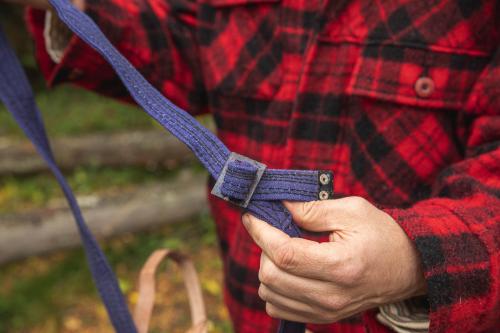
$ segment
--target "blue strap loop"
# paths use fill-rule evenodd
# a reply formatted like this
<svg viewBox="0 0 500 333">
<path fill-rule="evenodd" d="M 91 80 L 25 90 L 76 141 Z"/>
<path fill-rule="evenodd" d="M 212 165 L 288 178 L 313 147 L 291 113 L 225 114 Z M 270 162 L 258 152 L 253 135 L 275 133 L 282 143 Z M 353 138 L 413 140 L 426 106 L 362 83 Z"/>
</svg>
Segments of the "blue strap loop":
<svg viewBox="0 0 500 333">
<path fill-rule="evenodd" d="M 226 162 L 226 163 L 213 188 L 211 193 L 216 196 L 244 208 L 247 208 L 259 183 L 266 169 L 266 165 L 239 154 L 232 153 Z"/>
</svg>

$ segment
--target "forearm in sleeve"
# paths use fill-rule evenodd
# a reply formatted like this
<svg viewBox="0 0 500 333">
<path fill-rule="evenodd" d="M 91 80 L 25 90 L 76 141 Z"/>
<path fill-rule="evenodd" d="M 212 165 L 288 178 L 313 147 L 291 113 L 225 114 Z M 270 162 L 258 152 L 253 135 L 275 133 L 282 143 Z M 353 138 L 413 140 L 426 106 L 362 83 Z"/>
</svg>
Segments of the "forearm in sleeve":
<svg viewBox="0 0 500 333">
<path fill-rule="evenodd" d="M 176 1 L 176 5 L 172 6 L 169 0 L 85 0 L 84 11 L 95 21 L 112 43 L 156 88 L 175 103 L 193 114 L 205 112 L 205 93 L 202 72 L 200 68 L 196 35 L 196 25 L 197 5 L 196 1 Z M 112 69 L 100 55 L 71 33 L 58 19 L 54 13 L 38 9 L 30 8 L 27 12 L 28 25 L 35 42 L 37 61 L 49 85 L 54 85 L 64 82 L 70 82 L 86 88 L 115 98 L 129 100 L 128 94 Z"/>
<path fill-rule="evenodd" d="M 428 287 L 428 298 L 430 306 L 430 332 L 486 332 L 495 331 L 500 325 L 500 111 L 500 49 L 479 78 L 472 91 L 462 117 L 466 129 L 464 139 L 464 159 L 453 164 L 441 172 L 434 185 L 432 196 L 407 209 L 386 210 L 402 227 L 414 243 L 421 257 Z"/>
</svg>

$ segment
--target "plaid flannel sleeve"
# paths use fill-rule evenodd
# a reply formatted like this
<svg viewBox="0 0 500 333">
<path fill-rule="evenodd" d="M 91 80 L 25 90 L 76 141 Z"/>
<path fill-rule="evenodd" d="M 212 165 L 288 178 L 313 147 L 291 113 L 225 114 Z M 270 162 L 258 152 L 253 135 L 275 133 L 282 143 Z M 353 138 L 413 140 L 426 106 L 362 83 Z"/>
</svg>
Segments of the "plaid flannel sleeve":
<svg viewBox="0 0 500 333">
<path fill-rule="evenodd" d="M 428 295 L 430 306 L 430 332 L 497 332 L 500 328 L 500 48 L 472 89 L 462 121 L 466 123 L 467 133 L 461 133 L 464 138 L 464 159 L 451 165 L 441 172 L 433 187 L 433 194 L 431 198 L 417 203 L 408 209 L 393 209 L 387 211 L 402 227 L 412 240 L 421 256 L 428 288 Z"/>
<path fill-rule="evenodd" d="M 200 67 L 196 37 L 198 3 L 193 0 L 114 0 L 105 1 L 85 0 L 85 11 L 99 26 L 117 49 L 159 90 L 175 103 L 193 114 L 199 114 L 206 111 L 206 96 Z M 54 85 L 64 82 L 70 82 L 105 95 L 124 100 L 130 100 L 129 95 L 111 68 L 103 58 L 73 34 L 59 62 L 54 62 L 47 49 L 44 34 L 46 15 L 44 11 L 28 9 L 27 14 L 28 25 L 35 42 L 37 59 L 39 66 L 49 85 Z"/>
</svg>

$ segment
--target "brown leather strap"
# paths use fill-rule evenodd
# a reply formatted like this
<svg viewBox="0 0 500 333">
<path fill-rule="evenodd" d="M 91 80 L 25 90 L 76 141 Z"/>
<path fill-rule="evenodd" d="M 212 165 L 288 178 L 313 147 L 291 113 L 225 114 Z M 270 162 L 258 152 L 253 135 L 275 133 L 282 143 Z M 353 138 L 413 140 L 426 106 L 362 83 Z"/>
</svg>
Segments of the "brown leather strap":
<svg viewBox="0 0 500 333">
<path fill-rule="evenodd" d="M 134 320 L 139 333 L 147 333 L 154 305 L 156 289 L 155 285 L 155 277 L 158 266 L 165 258 L 173 259 L 182 269 L 184 281 L 188 296 L 190 307 L 192 326 L 187 333 L 207 333 L 207 319 L 206 312 L 200 285 L 196 271 L 192 262 L 185 256 L 177 252 L 171 251 L 167 249 L 159 249 L 152 253 L 141 270 L 139 279 L 138 288 L 139 297 L 134 312 Z"/>
</svg>

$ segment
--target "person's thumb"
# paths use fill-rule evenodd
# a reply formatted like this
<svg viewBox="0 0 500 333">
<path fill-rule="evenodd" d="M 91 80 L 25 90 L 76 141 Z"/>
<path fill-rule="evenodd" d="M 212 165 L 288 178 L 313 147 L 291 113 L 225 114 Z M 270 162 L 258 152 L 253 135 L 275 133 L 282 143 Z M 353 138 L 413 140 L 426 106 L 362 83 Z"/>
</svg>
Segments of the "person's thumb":
<svg viewBox="0 0 500 333">
<path fill-rule="evenodd" d="M 329 205 L 330 201 L 321 201 L 299 202 L 284 201 L 283 203 L 292 215 L 294 221 L 297 225 L 306 230 L 316 232 L 321 232 L 332 231 L 334 228 L 330 215 L 331 208 Z"/>
</svg>

